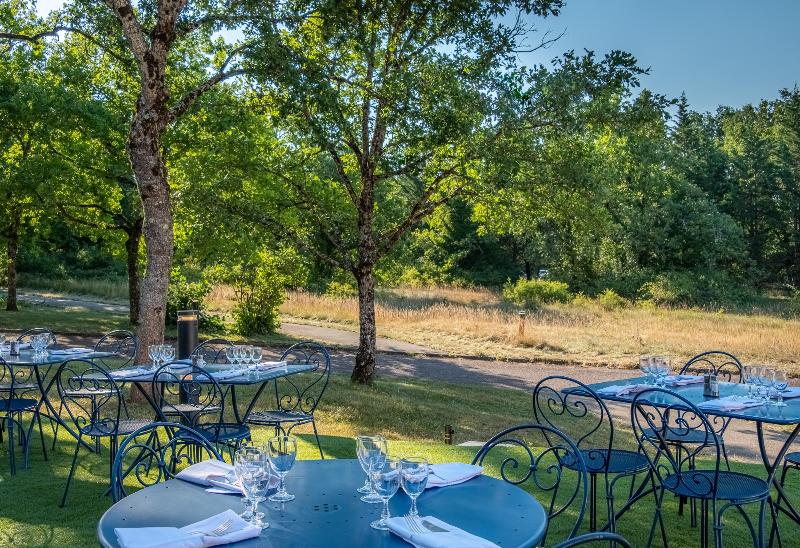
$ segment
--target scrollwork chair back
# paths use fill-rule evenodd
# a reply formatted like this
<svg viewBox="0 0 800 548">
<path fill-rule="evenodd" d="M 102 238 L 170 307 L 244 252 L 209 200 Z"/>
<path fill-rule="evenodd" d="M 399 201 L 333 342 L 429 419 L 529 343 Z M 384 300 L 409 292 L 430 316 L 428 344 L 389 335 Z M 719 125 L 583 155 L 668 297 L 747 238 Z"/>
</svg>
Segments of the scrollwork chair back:
<svg viewBox="0 0 800 548">
<path fill-rule="evenodd" d="M 742 383 L 742 371 L 743 367 L 740 361 L 736 356 L 724 351 L 712 350 L 697 355 L 690 359 L 680 370 L 680 374 L 712 374 L 717 375 L 721 381 Z"/>
<path fill-rule="evenodd" d="M 114 330 L 101 337 L 94 347 L 94 351 L 114 354 L 113 356 L 96 358 L 93 360 L 100 363 L 108 369 L 115 369 L 125 367 L 131 364 L 135 359 L 138 349 L 138 339 L 134 333 L 126 330 Z"/>
<path fill-rule="evenodd" d="M 196 427 L 212 427 L 220 424 L 224 415 L 224 392 L 212 375 L 204 369 L 197 366 L 182 364 L 183 368 L 175 368 L 176 362 L 160 366 L 154 375 L 152 383 L 152 392 L 162 421 L 169 421 L 178 418 L 181 423 Z"/>
<path fill-rule="evenodd" d="M 230 341 L 222 338 L 217 338 L 204 341 L 196 346 L 192 351 L 192 355 L 201 355 L 206 364 L 222 364 L 227 363 L 226 349 L 234 344 Z"/>
<path fill-rule="evenodd" d="M 315 370 L 295 375 L 291 375 L 277 379 L 275 383 L 275 394 L 277 407 L 280 411 L 299 412 L 309 415 L 313 414 L 325 391 L 329 381 L 331 366 L 331 358 L 324 346 L 313 342 L 306 341 L 295 344 L 285 351 L 280 358 L 281 361 L 286 361 L 288 365 L 297 364 L 311 364 L 316 366 Z"/>
<path fill-rule="evenodd" d="M 56 388 L 61 402 L 62 409 L 66 411 L 71 421 L 80 434 L 93 437 L 100 436 L 113 436 L 118 432 L 122 408 L 122 399 L 118 385 L 103 366 L 92 361 L 84 359 L 70 359 L 60 365 L 55 377 Z"/>
</svg>

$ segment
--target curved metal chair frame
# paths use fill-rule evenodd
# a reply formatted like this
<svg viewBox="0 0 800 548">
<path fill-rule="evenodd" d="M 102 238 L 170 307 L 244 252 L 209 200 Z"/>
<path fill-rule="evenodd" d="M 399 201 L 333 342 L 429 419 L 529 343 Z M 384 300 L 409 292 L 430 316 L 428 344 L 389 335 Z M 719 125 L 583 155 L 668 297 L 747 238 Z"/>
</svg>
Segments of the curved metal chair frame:
<svg viewBox="0 0 800 548">
<path fill-rule="evenodd" d="M 483 465 L 488 455 L 493 451 L 497 452 L 502 460 L 499 465 L 500 476 L 505 481 L 519 486 L 529 480 L 533 482 L 532 486 L 550 499 L 546 505 L 548 520 L 544 535 L 540 543 L 544 545 L 552 521 L 572 507 L 574 502 L 578 501 L 577 519 L 567 538 L 571 539 L 575 537 L 583 520 L 588 498 L 588 473 L 582 453 L 575 444 L 567 435 L 555 428 L 540 424 L 521 424 L 509 428 L 497 434 L 484 444 L 473 459 L 472 464 Z M 562 481 L 570 473 L 574 474 L 575 482 L 565 489 L 560 489 Z M 532 444 L 525 439 L 532 435 L 539 437 L 540 443 Z M 564 466 L 567 461 L 571 462 L 571 467 Z"/>
<path fill-rule="evenodd" d="M 127 496 L 125 481 L 133 479 L 142 488 L 174 478 L 179 466 L 185 464 L 189 465 L 202 461 L 204 456 L 211 459 L 223 460 L 221 456 L 209 441 L 199 432 L 187 426 L 173 422 L 156 422 L 145 425 L 133 432 L 121 443 L 113 463 L 111 475 L 111 483 L 112 499 L 116 502 Z M 161 429 L 166 436 L 158 435 Z"/>
<path fill-rule="evenodd" d="M 225 353 L 225 349 L 233 345 L 231 341 L 221 338 L 216 338 L 204 341 L 197 345 L 192 351 L 192 355 L 202 355 L 205 362 L 212 364 L 222 364 L 227 362 L 227 357 Z"/>
<path fill-rule="evenodd" d="M 0 383 L 5 389 L 0 392 L 0 443 L 2 443 L 4 432 L 7 438 L 8 446 L 9 464 L 12 476 L 16 474 L 15 429 L 23 452 L 23 466 L 27 469 L 28 463 L 30 440 L 34 424 L 38 422 L 43 445 L 44 441 L 42 432 L 41 421 L 38 410 L 38 399 L 19 397 L 17 387 L 18 371 L 25 372 L 31 368 L 17 368 L 17 373 L 13 367 L 0 357 Z M 23 424 L 22 413 L 32 413 L 30 425 L 26 429 Z"/>
<path fill-rule="evenodd" d="M 718 436 L 708 418 L 693 404 L 678 394 L 662 388 L 652 388 L 636 394 L 631 406 L 631 423 L 642 453 L 647 456 L 651 469 L 659 482 L 656 509 L 647 545 L 651 545 L 657 521 L 660 517 L 664 494 L 668 491 L 676 495 L 699 501 L 701 506 L 700 547 L 708 546 L 708 525 L 709 509 L 713 518 L 714 545 L 722 547 L 722 519 L 727 510 L 735 508 L 746 522 L 755 546 L 763 546 L 764 534 L 764 508 L 769 499 L 769 483 L 750 475 L 720 469 L 722 451 Z M 751 503 L 759 503 L 758 531 L 742 506 Z M 710 468 L 697 469 L 695 465 L 696 457 L 702 453 L 703 460 L 714 463 Z M 686 442 L 675 442 L 684 438 Z"/>
<path fill-rule="evenodd" d="M 102 438 L 109 438 L 109 477 L 117 450 L 119 437 L 127 435 L 148 422 L 124 418 L 122 414 L 122 395 L 118 386 L 106 369 L 91 360 L 75 358 L 65 361 L 59 366 L 54 380 L 61 404 L 61 408 L 65 410 L 78 435 L 69 474 L 59 506 L 64 507 L 84 437 L 97 441 Z"/>
<path fill-rule="evenodd" d="M 173 369 L 173 363 L 162 365 L 155 373 L 152 382 L 152 392 L 160 420 L 166 422 L 174 419 L 196 430 L 212 444 L 226 446 L 232 456 L 243 441 L 251 439 L 250 429 L 244 424 L 225 422 L 224 418 L 225 402 L 225 392 L 211 374 L 201 367 L 181 363 L 181 368 Z"/>
<path fill-rule="evenodd" d="M 533 391 L 533 410 L 536 421 L 568 433 L 583 455 L 589 476 L 589 529 L 594 532 L 597 528 L 597 477 L 602 476 L 604 482 L 607 511 L 608 527 L 613 533 L 616 529 L 616 518 L 614 506 L 614 488 L 619 480 L 630 476 L 631 484 L 628 499 L 632 498 L 636 475 L 647 472 L 649 481 L 653 483 L 647 460 L 641 453 L 614 448 L 614 420 L 605 402 L 587 385 L 569 377 L 556 375 L 543 378 L 536 385 Z M 555 389 L 552 384 L 565 385 L 563 390 Z M 571 462 L 565 462 L 565 466 L 570 466 Z"/>
<path fill-rule="evenodd" d="M 633 548 L 633 545 L 626 539 L 618 534 L 606 532 L 594 532 L 585 534 L 555 545 L 553 548 L 571 548 L 591 544 L 607 544 L 612 547 Z"/>
<path fill-rule="evenodd" d="M 328 385 L 331 367 L 331 359 L 326 347 L 314 342 L 304 341 L 292 346 L 281 355 L 280 360 L 292 364 L 314 364 L 318 366 L 313 371 L 303 374 L 307 379 L 310 375 L 309 383 L 300 383 L 297 378 L 287 377 L 276 379 L 274 384 L 275 408 L 270 411 L 257 411 L 250 413 L 246 420 L 251 424 L 273 427 L 277 433 L 288 435 L 296 427 L 303 424 L 311 424 L 321 458 L 324 458 L 314 416 L 317 407 Z"/>
<path fill-rule="evenodd" d="M 41 334 L 49 334 L 50 338 L 50 345 L 55 346 L 57 343 L 57 339 L 53 332 L 48 328 L 40 327 L 29 329 L 23 332 L 18 336 L 16 340 L 21 343 L 30 342 L 29 339 L 36 335 Z"/>
<path fill-rule="evenodd" d="M 100 363 L 108 369 L 112 369 L 112 365 L 116 368 L 121 368 L 130 365 L 134 360 L 138 351 L 139 343 L 137 336 L 130 331 L 124 330 L 114 330 L 102 336 L 94 346 L 94 350 L 98 352 L 107 352 L 116 355 L 112 358 L 95 358 L 94 360 Z"/>
</svg>

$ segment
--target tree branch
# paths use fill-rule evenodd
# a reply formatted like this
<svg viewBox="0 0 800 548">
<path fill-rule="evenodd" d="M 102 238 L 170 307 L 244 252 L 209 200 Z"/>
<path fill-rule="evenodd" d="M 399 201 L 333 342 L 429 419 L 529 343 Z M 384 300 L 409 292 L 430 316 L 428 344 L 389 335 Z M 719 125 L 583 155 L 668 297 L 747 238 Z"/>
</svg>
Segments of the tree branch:
<svg viewBox="0 0 800 548">
<path fill-rule="evenodd" d="M 93 36 L 80 28 L 62 25 L 55 25 L 51 30 L 45 31 L 30 35 L 0 32 L 0 40 L 18 41 L 34 43 L 52 37 L 59 38 L 59 32 L 68 32 L 78 34 L 101 49 L 103 51 L 123 63 L 127 61 L 122 56 L 108 48 L 108 47 Z"/>
</svg>

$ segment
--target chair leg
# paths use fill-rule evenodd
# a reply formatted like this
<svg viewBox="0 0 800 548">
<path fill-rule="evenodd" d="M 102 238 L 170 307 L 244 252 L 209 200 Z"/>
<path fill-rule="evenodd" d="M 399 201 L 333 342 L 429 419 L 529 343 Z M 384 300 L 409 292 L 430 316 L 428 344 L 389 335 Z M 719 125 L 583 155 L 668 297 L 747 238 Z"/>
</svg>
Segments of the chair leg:
<svg viewBox="0 0 800 548">
<path fill-rule="evenodd" d="M 646 545 L 648 548 L 652 546 L 653 540 L 655 533 L 656 526 L 661 517 L 661 507 L 663 500 L 664 495 L 664 491 L 663 486 L 656 496 L 656 506 L 651 527 Z M 662 528 L 662 535 L 663 533 L 663 525 Z M 665 548 L 666 546 L 666 539 L 665 541 Z"/>
<path fill-rule="evenodd" d="M 321 458 L 321 459 L 325 459 L 323 451 L 322 451 L 320 439 L 317 430 L 316 425 L 314 420 L 312 419 L 311 423 L 320 454 Z"/>
<path fill-rule="evenodd" d="M 15 426 L 13 421 L 12 414 L 10 413 L 6 416 L 8 425 L 7 432 L 9 455 L 9 462 L 11 474 L 13 477 L 16 473 L 16 463 L 15 459 L 13 431 Z"/>
<path fill-rule="evenodd" d="M 48 457 L 47 453 L 46 446 L 43 434 L 43 430 L 40 413 L 38 411 L 34 411 L 38 425 L 42 447 L 43 457 L 45 461 L 48 461 Z"/>
<path fill-rule="evenodd" d="M 52 450 L 55 451 L 58 435 L 60 424 L 60 419 L 64 404 L 63 400 L 59 403 L 59 408 L 56 417 L 59 419 L 53 421 L 53 437 Z"/>
<path fill-rule="evenodd" d="M 720 439 L 720 443 L 723 455 L 727 468 L 728 471 L 731 471 L 729 460 L 727 453 L 726 447 L 721 437 Z"/>
<path fill-rule="evenodd" d="M 597 474 L 593 473 L 590 473 L 589 482 L 589 532 L 596 532 L 596 515 L 597 511 L 596 504 L 596 498 L 597 494 L 596 490 L 597 478 Z"/>
<path fill-rule="evenodd" d="M 79 434 L 74 453 L 73 458 L 67 480 L 65 487 L 59 507 L 63 508 L 65 504 L 67 495 L 72 479 L 75 470 L 81 444 L 82 436 Z"/>
</svg>

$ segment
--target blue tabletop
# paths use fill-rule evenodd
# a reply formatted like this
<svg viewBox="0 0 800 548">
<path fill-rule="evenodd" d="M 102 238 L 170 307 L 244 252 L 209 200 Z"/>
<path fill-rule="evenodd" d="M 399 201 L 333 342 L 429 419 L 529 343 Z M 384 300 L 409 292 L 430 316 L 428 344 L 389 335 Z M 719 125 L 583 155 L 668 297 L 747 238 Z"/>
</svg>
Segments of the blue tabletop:
<svg viewBox="0 0 800 548">
<path fill-rule="evenodd" d="M 780 425 L 791 425 L 800 423 L 800 397 L 799 398 L 785 399 L 786 407 L 778 407 L 765 405 L 734 411 L 705 411 L 705 414 Z M 703 396 L 703 383 L 673 387 L 667 385 L 667 389 L 680 395 L 695 405 L 715 398 Z M 748 391 L 747 385 L 738 383 L 720 382 L 720 398 L 732 395 L 746 395 Z M 609 386 L 618 386 L 645 383 L 645 377 L 637 377 L 587 385 L 596 391 Z M 622 396 L 598 394 L 604 400 L 630 403 L 635 398 L 635 394 L 620 395 Z M 651 402 L 657 405 L 657 398 Z M 579 389 L 568 389 L 573 392 Z"/>
<path fill-rule="evenodd" d="M 356 460 L 326 460 L 322 461 L 298 461 L 286 479 L 286 488 L 298 498 L 282 505 L 269 502 L 260 504 L 270 525 L 259 538 L 235 544 L 237 546 L 324 547 L 407 547 L 411 545 L 388 532 L 378 531 L 369 527 L 369 523 L 380 516 L 381 505 L 360 502 L 356 489 L 363 484 L 364 474 Z M 536 545 L 543 536 L 547 518 L 543 507 L 530 495 L 518 487 L 486 476 L 481 476 L 462 484 L 426 490 L 418 499 L 419 513 L 436 517 L 504 547 L 528 547 Z M 103 546 L 118 546 L 114 531 L 115 527 L 170 526 L 184 526 L 231 508 L 239 512 L 243 509 L 239 496 L 206 493 L 202 487 L 179 480 L 171 480 L 133 493 L 113 506 L 103 515 L 97 526 L 98 538 Z M 400 489 L 390 502 L 391 515 L 401 515 L 407 512 L 411 501 Z"/>
<path fill-rule="evenodd" d="M 240 376 L 219 378 L 215 378 L 218 384 L 225 385 L 251 385 L 258 384 L 278 378 L 290 375 L 311 371 L 318 368 L 318 364 L 301 364 L 289 364 L 285 367 L 276 367 L 265 370 L 243 371 Z M 113 372 L 118 374 L 130 369 L 145 368 L 151 368 L 148 372 L 140 375 L 123 377 L 111 375 L 118 384 L 129 382 L 148 382 L 152 381 L 155 371 L 150 365 L 140 365 L 120 369 Z M 227 372 L 233 370 L 233 366 L 228 364 L 205 365 L 204 369 L 213 376 L 216 372 Z M 176 373 L 179 377 L 182 371 L 188 371 L 188 369 L 175 369 Z M 201 384 L 205 381 L 201 378 L 196 380 Z"/>
<path fill-rule="evenodd" d="M 115 353 L 105 352 L 90 352 L 75 354 L 54 354 L 48 353 L 36 356 L 33 350 L 26 349 L 20 351 L 19 355 L 13 356 L 4 352 L 2 355 L 3 360 L 10 365 L 15 366 L 49 366 L 59 364 L 69 360 L 78 359 L 85 359 L 106 358 L 115 356 Z"/>
</svg>

